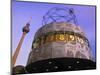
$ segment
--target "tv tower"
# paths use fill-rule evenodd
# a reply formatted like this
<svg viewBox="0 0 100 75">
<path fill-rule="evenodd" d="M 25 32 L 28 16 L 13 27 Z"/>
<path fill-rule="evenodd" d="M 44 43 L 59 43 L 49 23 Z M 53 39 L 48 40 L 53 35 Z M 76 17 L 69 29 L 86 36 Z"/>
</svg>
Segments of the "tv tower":
<svg viewBox="0 0 100 75">
<path fill-rule="evenodd" d="M 14 54 L 12 58 L 12 66 L 14 66 L 16 62 L 18 55 L 20 51 L 20 49 L 22 45 L 24 39 L 26 35 L 30 30 L 29 28 L 32 17 L 30 17 L 30 19 L 23 28 L 22 31 L 22 33 L 23 31 L 22 36 L 19 42 Z"/>
</svg>

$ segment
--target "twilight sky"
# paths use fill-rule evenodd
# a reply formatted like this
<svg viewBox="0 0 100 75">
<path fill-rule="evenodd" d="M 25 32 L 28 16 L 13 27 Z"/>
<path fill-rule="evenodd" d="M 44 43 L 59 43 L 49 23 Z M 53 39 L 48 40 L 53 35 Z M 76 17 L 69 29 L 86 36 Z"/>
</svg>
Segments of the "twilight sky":
<svg viewBox="0 0 100 75">
<path fill-rule="evenodd" d="M 96 18 L 95 13 L 96 13 L 95 10 L 95 6 L 90 6 L 76 5 L 60 4 L 55 4 L 45 3 L 29 2 L 19 2 L 13 1 L 12 4 L 12 53 L 14 53 L 17 46 L 22 35 L 22 28 L 28 21 L 31 15 L 32 17 L 32 21 L 30 27 L 30 31 L 26 36 L 23 43 L 17 60 L 16 65 L 21 65 L 25 66 L 27 62 L 29 53 L 31 51 L 32 41 L 33 41 L 35 32 L 41 27 L 42 27 L 42 18 L 48 10 L 54 7 L 60 7 L 65 8 L 65 7 L 69 8 L 73 8 L 78 21 L 79 26 L 83 29 L 86 34 L 86 36 L 88 39 L 90 43 L 90 47 L 91 46 L 94 57 L 95 57 L 96 53 L 95 55 L 96 45 L 95 46 L 96 42 L 96 38 L 95 33 L 96 35 L 95 25 L 96 27 L 95 22 L 95 16 Z"/>
</svg>

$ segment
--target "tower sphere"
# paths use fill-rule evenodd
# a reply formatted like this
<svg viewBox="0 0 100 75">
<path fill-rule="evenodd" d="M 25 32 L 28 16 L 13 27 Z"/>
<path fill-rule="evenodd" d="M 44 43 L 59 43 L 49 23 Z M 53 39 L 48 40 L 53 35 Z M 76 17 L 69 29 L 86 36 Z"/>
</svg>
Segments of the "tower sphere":
<svg viewBox="0 0 100 75">
<path fill-rule="evenodd" d="M 23 32 L 28 33 L 30 29 L 29 30 L 30 23 L 27 23 L 26 26 L 23 27 Z"/>
</svg>

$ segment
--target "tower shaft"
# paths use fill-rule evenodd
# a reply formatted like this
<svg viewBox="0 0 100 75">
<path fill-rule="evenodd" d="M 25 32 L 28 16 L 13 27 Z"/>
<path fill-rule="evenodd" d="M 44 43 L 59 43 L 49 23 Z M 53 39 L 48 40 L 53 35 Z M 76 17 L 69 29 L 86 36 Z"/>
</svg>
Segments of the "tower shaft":
<svg viewBox="0 0 100 75">
<path fill-rule="evenodd" d="M 16 49 L 12 59 L 13 60 L 13 64 L 12 62 L 13 66 L 14 66 L 16 62 L 16 60 L 20 51 L 20 49 L 21 47 L 26 34 L 27 33 L 23 32 L 21 39 Z"/>
<path fill-rule="evenodd" d="M 26 34 L 28 33 L 30 29 L 29 30 L 30 23 L 29 22 L 25 25 L 27 26 L 24 26 L 22 30 L 23 32 L 21 39 L 18 45 L 12 58 L 12 66 L 14 66 L 16 62 L 18 55 L 20 51 L 20 49 L 21 47 Z"/>
</svg>

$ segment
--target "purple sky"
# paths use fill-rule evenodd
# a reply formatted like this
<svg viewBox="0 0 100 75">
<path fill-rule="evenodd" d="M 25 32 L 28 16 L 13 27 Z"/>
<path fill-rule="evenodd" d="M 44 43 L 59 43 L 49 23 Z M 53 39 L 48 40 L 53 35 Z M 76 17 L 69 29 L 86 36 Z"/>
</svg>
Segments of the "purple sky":
<svg viewBox="0 0 100 75">
<path fill-rule="evenodd" d="M 95 48 L 96 50 L 95 41 L 96 41 L 95 38 L 95 33 L 96 35 L 95 28 L 95 6 L 84 6 L 76 5 L 54 4 L 44 3 L 28 2 L 19 2 L 13 1 L 12 4 L 12 52 L 14 53 L 15 50 L 22 35 L 22 28 L 28 21 L 30 17 L 31 16 L 32 16 L 32 20 L 30 28 L 30 31 L 26 36 L 23 43 L 21 48 L 20 53 L 17 60 L 16 65 L 23 65 L 25 66 L 27 62 L 29 53 L 31 51 L 32 41 L 33 41 L 35 32 L 42 26 L 42 18 L 45 13 L 50 9 L 54 7 L 59 7 L 66 8 L 64 7 L 73 8 L 75 12 L 75 14 L 76 16 L 80 27 L 83 29 L 87 36 L 86 36 L 88 39 L 90 43 L 90 47 L 91 46 L 94 57 L 95 57 Z"/>
</svg>

